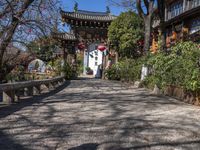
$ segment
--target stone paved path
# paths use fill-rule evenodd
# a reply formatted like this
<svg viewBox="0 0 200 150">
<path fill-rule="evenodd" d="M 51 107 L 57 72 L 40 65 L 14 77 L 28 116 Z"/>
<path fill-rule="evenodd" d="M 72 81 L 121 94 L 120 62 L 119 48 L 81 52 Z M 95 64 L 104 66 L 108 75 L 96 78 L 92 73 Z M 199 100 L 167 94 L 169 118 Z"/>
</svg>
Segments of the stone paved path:
<svg viewBox="0 0 200 150">
<path fill-rule="evenodd" d="M 154 96 L 144 89 L 136 89 L 133 87 L 126 87 L 118 82 L 105 81 L 93 79 L 83 80 L 74 80 L 69 84 L 64 85 L 52 93 L 26 100 L 19 104 L 4 108 L 0 108 L 0 150 L 53 150 L 127 150 L 131 149 L 148 150 L 193 150 L 200 150 L 200 108 L 192 105 L 185 104 L 174 99 L 166 97 L 160 97 Z"/>
</svg>

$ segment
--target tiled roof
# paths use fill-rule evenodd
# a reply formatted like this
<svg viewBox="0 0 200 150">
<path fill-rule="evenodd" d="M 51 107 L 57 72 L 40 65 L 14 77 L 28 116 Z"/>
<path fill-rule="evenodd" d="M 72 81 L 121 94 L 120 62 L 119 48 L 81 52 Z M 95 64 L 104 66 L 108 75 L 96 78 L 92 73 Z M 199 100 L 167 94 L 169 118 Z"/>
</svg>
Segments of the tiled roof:
<svg viewBox="0 0 200 150">
<path fill-rule="evenodd" d="M 55 38 L 66 40 L 72 41 L 76 41 L 77 39 L 74 34 L 66 33 L 62 33 L 58 34 L 55 34 L 54 37 Z"/>
<path fill-rule="evenodd" d="M 87 11 L 79 10 L 76 12 L 68 12 L 61 10 L 61 16 L 65 18 L 74 19 L 87 20 L 102 21 L 111 21 L 115 19 L 117 17 L 113 15 L 108 14 L 110 13 L 102 12 L 95 12 Z"/>
</svg>

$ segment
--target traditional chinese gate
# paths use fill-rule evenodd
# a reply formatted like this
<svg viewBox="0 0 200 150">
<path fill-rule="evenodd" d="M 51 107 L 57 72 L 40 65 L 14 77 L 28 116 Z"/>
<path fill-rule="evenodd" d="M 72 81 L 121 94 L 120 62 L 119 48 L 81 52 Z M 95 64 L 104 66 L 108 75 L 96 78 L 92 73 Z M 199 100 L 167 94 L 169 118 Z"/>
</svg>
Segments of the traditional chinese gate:
<svg viewBox="0 0 200 150">
<path fill-rule="evenodd" d="M 78 51 L 84 55 L 84 73 L 86 73 L 86 67 L 91 67 L 93 63 L 94 64 L 94 68 L 99 66 L 100 62 L 98 59 L 102 58 L 102 52 L 98 52 L 97 50 L 99 45 L 102 45 L 107 47 L 108 50 L 108 39 L 107 37 L 108 27 L 112 21 L 112 20 L 116 18 L 116 17 L 112 15 L 108 12 L 95 12 L 79 10 L 72 12 L 68 12 L 61 10 L 61 15 L 63 23 L 67 23 L 70 27 L 70 34 L 68 33 L 63 34 L 60 38 L 63 45 L 61 46 L 65 47 L 65 53 L 70 54 L 75 54 L 76 51 Z M 101 65 L 103 60 L 104 63 L 103 68 L 105 68 L 106 60 L 106 55 L 101 61 Z M 73 50 L 70 52 L 68 51 Z"/>
</svg>

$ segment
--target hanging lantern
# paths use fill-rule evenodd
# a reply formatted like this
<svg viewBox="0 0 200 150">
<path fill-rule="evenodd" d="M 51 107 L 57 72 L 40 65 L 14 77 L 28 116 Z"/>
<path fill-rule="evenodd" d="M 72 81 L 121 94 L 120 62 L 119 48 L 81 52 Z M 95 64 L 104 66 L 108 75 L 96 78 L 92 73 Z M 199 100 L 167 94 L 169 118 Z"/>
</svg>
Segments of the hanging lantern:
<svg viewBox="0 0 200 150">
<path fill-rule="evenodd" d="M 106 48 L 104 45 L 99 45 L 97 49 L 103 52 Z"/>
<path fill-rule="evenodd" d="M 85 49 L 85 44 L 83 43 L 79 43 L 78 45 L 78 49 L 81 50 Z"/>
</svg>

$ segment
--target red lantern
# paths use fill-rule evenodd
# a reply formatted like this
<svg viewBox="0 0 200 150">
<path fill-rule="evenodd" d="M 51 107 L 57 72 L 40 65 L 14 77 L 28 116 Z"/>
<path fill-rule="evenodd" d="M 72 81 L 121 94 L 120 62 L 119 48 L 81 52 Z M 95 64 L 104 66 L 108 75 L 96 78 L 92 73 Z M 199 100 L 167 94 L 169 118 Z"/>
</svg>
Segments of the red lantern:
<svg viewBox="0 0 200 150">
<path fill-rule="evenodd" d="M 83 50 L 85 47 L 84 43 L 79 43 L 78 45 L 78 49 L 81 50 Z"/>
<path fill-rule="evenodd" d="M 99 45 L 97 49 L 101 51 L 103 51 L 107 48 L 103 45 Z"/>
</svg>

